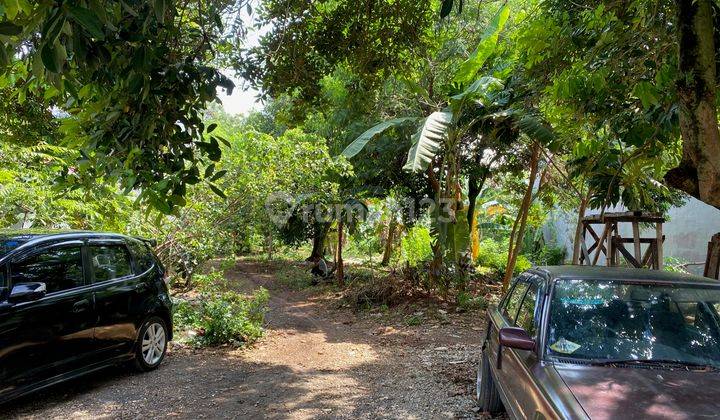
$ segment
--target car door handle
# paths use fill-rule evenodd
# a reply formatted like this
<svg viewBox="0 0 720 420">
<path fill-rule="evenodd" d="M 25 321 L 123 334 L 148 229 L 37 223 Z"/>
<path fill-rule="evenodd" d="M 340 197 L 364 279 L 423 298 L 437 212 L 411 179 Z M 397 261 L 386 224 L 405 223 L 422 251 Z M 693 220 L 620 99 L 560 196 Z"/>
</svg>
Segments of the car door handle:
<svg viewBox="0 0 720 420">
<path fill-rule="evenodd" d="M 144 282 L 143 283 L 139 283 L 135 285 L 133 289 L 137 292 L 143 292 L 146 290 L 147 286 Z"/>
<path fill-rule="evenodd" d="M 80 313 L 85 311 L 89 309 L 90 305 L 90 301 L 87 299 L 83 299 L 79 301 L 78 301 L 73 304 L 72 312 L 75 313 Z"/>
</svg>

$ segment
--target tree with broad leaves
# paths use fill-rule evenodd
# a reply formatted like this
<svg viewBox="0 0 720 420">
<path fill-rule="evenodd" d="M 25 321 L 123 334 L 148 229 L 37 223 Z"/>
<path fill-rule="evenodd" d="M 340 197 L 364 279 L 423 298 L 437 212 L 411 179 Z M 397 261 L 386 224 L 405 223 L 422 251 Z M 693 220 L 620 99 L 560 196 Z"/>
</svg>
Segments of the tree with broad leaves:
<svg viewBox="0 0 720 420">
<path fill-rule="evenodd" d="M 47 107 L 53 106 L 61 111 L 62 145 L 79 151 L 80 155 L 72 171 L 66 171 L 64 180 L 70 187 L 91 186 L 97 178 L 119 183 L 125 191 L 140 190 L 139 199 L 168 214 L 184 202 L 187 186 L 205 180 L 214 191 L 222 193 L 198 169 L 198 164 L 219 159 L 221 138 L 212 134 L 214 126 L 204 126 L 203 113 L 208 103 L 217 100 L 217 87 L 232 91 L 233 83 L 209 64 L 214 59 L 215 49 L 225 31 L 222 17 L 242 6 L 243 2 L 216 0 L 185 2 L 166 0 L 111 1 L 103 0 L 72 0 L 56 2 L 39 2 L 32 0 L 3 0 L 0 4 L 0 87 L 8 90 L 19 104 L 31 97 L 42 98 Z"/>
</svg>

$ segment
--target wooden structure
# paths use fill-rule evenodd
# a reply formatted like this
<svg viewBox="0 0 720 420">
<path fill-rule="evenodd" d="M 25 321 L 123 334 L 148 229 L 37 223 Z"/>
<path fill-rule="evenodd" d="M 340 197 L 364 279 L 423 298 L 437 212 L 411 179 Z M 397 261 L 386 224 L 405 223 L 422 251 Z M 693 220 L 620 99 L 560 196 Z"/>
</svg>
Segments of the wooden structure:
<svg viewBox="0 0 720 420">
<path fill-rule="evenodd" d="M 709 278 L 718 279 L 720 274 L 720 233 L 716 233 L 718 234 L 713 235 L 710 242 L 708 244 L 708 249 L 706 262 L 704 270 L 704 276 Z"/>
<path fill-rule="evenodd" d="M 583 218 L 580 261 L 580 265 L 597 265 L 601 254 L 605 254 L 607 266 L 620 266 L 620 255 L 631 267 L 640 268 L 647 267 L 658 270 L 662 270 L 663 260 L 663 253 L 662 246 L 665 239 L 662 232 L 662 226 L 665 220 L 661 215 L 641 212 L 624 212 L 620 213 L 605 213 L 601 215 L 591 215 Z M 654 224 L 656 233 L 655 237 L 640 237 L 640 223 Z M 625 238 L 620 235 L 619 226 L 623 223 L 629 223 L 632 227 L 632 238 Z M 592 244 L 588 248 L 586 240 L 589 235 L 592 239 Z M 626 244 L 632 244 L 632 252 L 626 248 Z M 600 235 L 595 227 L 602 227 Z"/>
</svg>

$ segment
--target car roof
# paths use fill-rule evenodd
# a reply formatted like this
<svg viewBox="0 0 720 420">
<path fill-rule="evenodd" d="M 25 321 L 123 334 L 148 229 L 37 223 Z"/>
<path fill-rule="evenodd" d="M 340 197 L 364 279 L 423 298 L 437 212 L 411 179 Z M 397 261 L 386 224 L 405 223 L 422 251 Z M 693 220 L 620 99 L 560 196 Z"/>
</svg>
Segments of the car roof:
<svg viewBox="0 0 720 420">
<path fill-rule="evenodd" d="M 677 273 L 659 270 L 642 269 L 618 267 L 596 266 L 565 265 L 561 266 L 543 266 L 535 268 L 536 271 L 540 271 L 549 279 L 588 279 L 629 280 L 641 282 L 662 282 L 682 284 L 695 284 L 720 285 L 720 281 L 696 275 Z"/>
<path fill-rule="evenodd" d="M 12 239 L 26 242 L 39 239 L 50 239 L 55 238 L 60 239 L 66 237 L 101 237 L 126 238 L 127 236 L 122 234 L 107 232 L 99 232 L 79 230 L 62 230 L 40 229 L 28 229 L 14 230 L 0 229 L 0 239 Z"/>
<path fill-rule="evenodd" d="M 106 232 L 100 232 L 77 230 L 56 230 L 34 229 L 12 230 L 0 229 L 0 248 L 3 244 L 13 242 L 12 247 L 3 254 L 0 254 L 0 264 L 13 256 L 23 252 L 47 241 L 56 241 L 91 238 L 98 239 L 133 239 L 135 240 L 148 241 L 140 238 L 133 238 L 123 234 Z"/>
</svg>

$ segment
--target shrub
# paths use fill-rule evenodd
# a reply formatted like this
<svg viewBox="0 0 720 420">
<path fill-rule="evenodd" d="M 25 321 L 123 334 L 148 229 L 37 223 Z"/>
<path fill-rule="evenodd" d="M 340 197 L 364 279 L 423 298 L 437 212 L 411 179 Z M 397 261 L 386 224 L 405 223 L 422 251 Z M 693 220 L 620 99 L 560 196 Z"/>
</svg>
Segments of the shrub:
<svg viewBox="0 0 720 420">
<path fill-rule="evenodd" d="M 526 270 L 530 269 L 533 265 L 532 263 L 526 256 L 522 255 L 518 255 L 516 263 L 514 270 L 514 274 L 516 275 L 521 273 Z M 504 272 L 507 265 L 507 261 L 502 271 Z"/>
<path fill-rule="evenodd" d="M 536 265 L 560 265 L 564 263 L 566 256 L 566 248 L 562 247 L 558 247 L 542 246 L 539 251 L 538 251 L 528 256 Z"/>
<path fill-rule="evenodd" d="M 482 310 L 486 309 L 488 303 L 484 296 L 473 296 L 472 294 L 465 291 L 459 292 L 456 297 L 456 303 L 459 308 L 465 310 Z"/>
<path fill-rule="evenodd" d="M 197 323 L 198 329 L 201 333 L 197 338 L 198 342 L 203 345 L 216 345 L 229 343 L 239 345 L 243 343 L 251 343 L 261 337 L 263 332 L 262 326 L 269 299 L 269 295 L 266 289 L 260 288 L 252 297 L 247 298 L 235 292 L 230 291 L 201 300 L 199 319 Z"/>
<path fill-rule="evenodd" d="M 487 267 L 496 271 L 504 271 L 507 264 L 507 244 L 502 243 L 489 238 L 480 241 L 478 256 L 476 260 L 476 264 L 481 267 Z"/>
<path fill-rule="evenodd" d="M 173 298 L 173 323 L 176 331 L 181 332 L 199 321 L 198 312 L 189 301 L 177 298 Z"/>
<path fill-rule="evenodd" d="M 489 238 L 480 241 L 478 257 L 476 261 L 478 268 L 478 272 L 489 276 L 495 279 L 499 279 L 503 277 L 507 266 L 507 251 L 508 245 L 507 241 L 500 242 Z M 532 267 L 532 264 L 525 255 L 520 254 L 517 259 L 514 271 L 514 274 L 518 274 Z"/>
<path fill-rule="evenodd" d="M 199 293 L 204 294 L 209 293 L 226 288 L 226 284 L 227 282 L 222 272 L 218 271 L 213 268 L 208 273 L 200 274 L 195 274 L 193 278 L 193 285 L 195 286 Z"/>
<path fill-rule="evenodd" d="M 225 344 L 233 344 L 238 345 L 251 343 L 262 336 L 264 317 L 269 299 L 269 292 L 265 289 L 260 287 L 252 296 L 247 297 L 232 291 L 228 291 L 220 293 L 207 291 L 202 292 L 197 303 L 176 299 L 173 317 L 176 328 L 181 331 L 188 329 L 194 330 L 196 334 L 192 339 L 194 344 L 200 346 L 209 346 Z"/>
<path fill-rule="evenodd" d="M 410 267 L 417 267 L 428 261 L 432 258 L 432 250 L 431 246 L 432 240 L 430 234 L 429 229 L 423 226 L 413 226 L 402 239 L 401 244 L 401 256 L 403 261 L 407 263 Z"/>
<path fill-rule="evenodd" d="M 279 264 L 275 265 L 275 277 L 281 284 L 290 289 L 295 290 L 301 290 L 309 287 L 313 285 L 314 279 L 309 267 L 302 267 L 290 262 L 284 262 Z"/>
<path fill-rule="evenodd" d="M 236 262 L 235 258 L 231 257 L 227 257 L 222 259 L 221 258 L 219 265 L 219 270 L 223 272 L 231 269 L 235 267 L 236 263 Z"/>
</svg>

